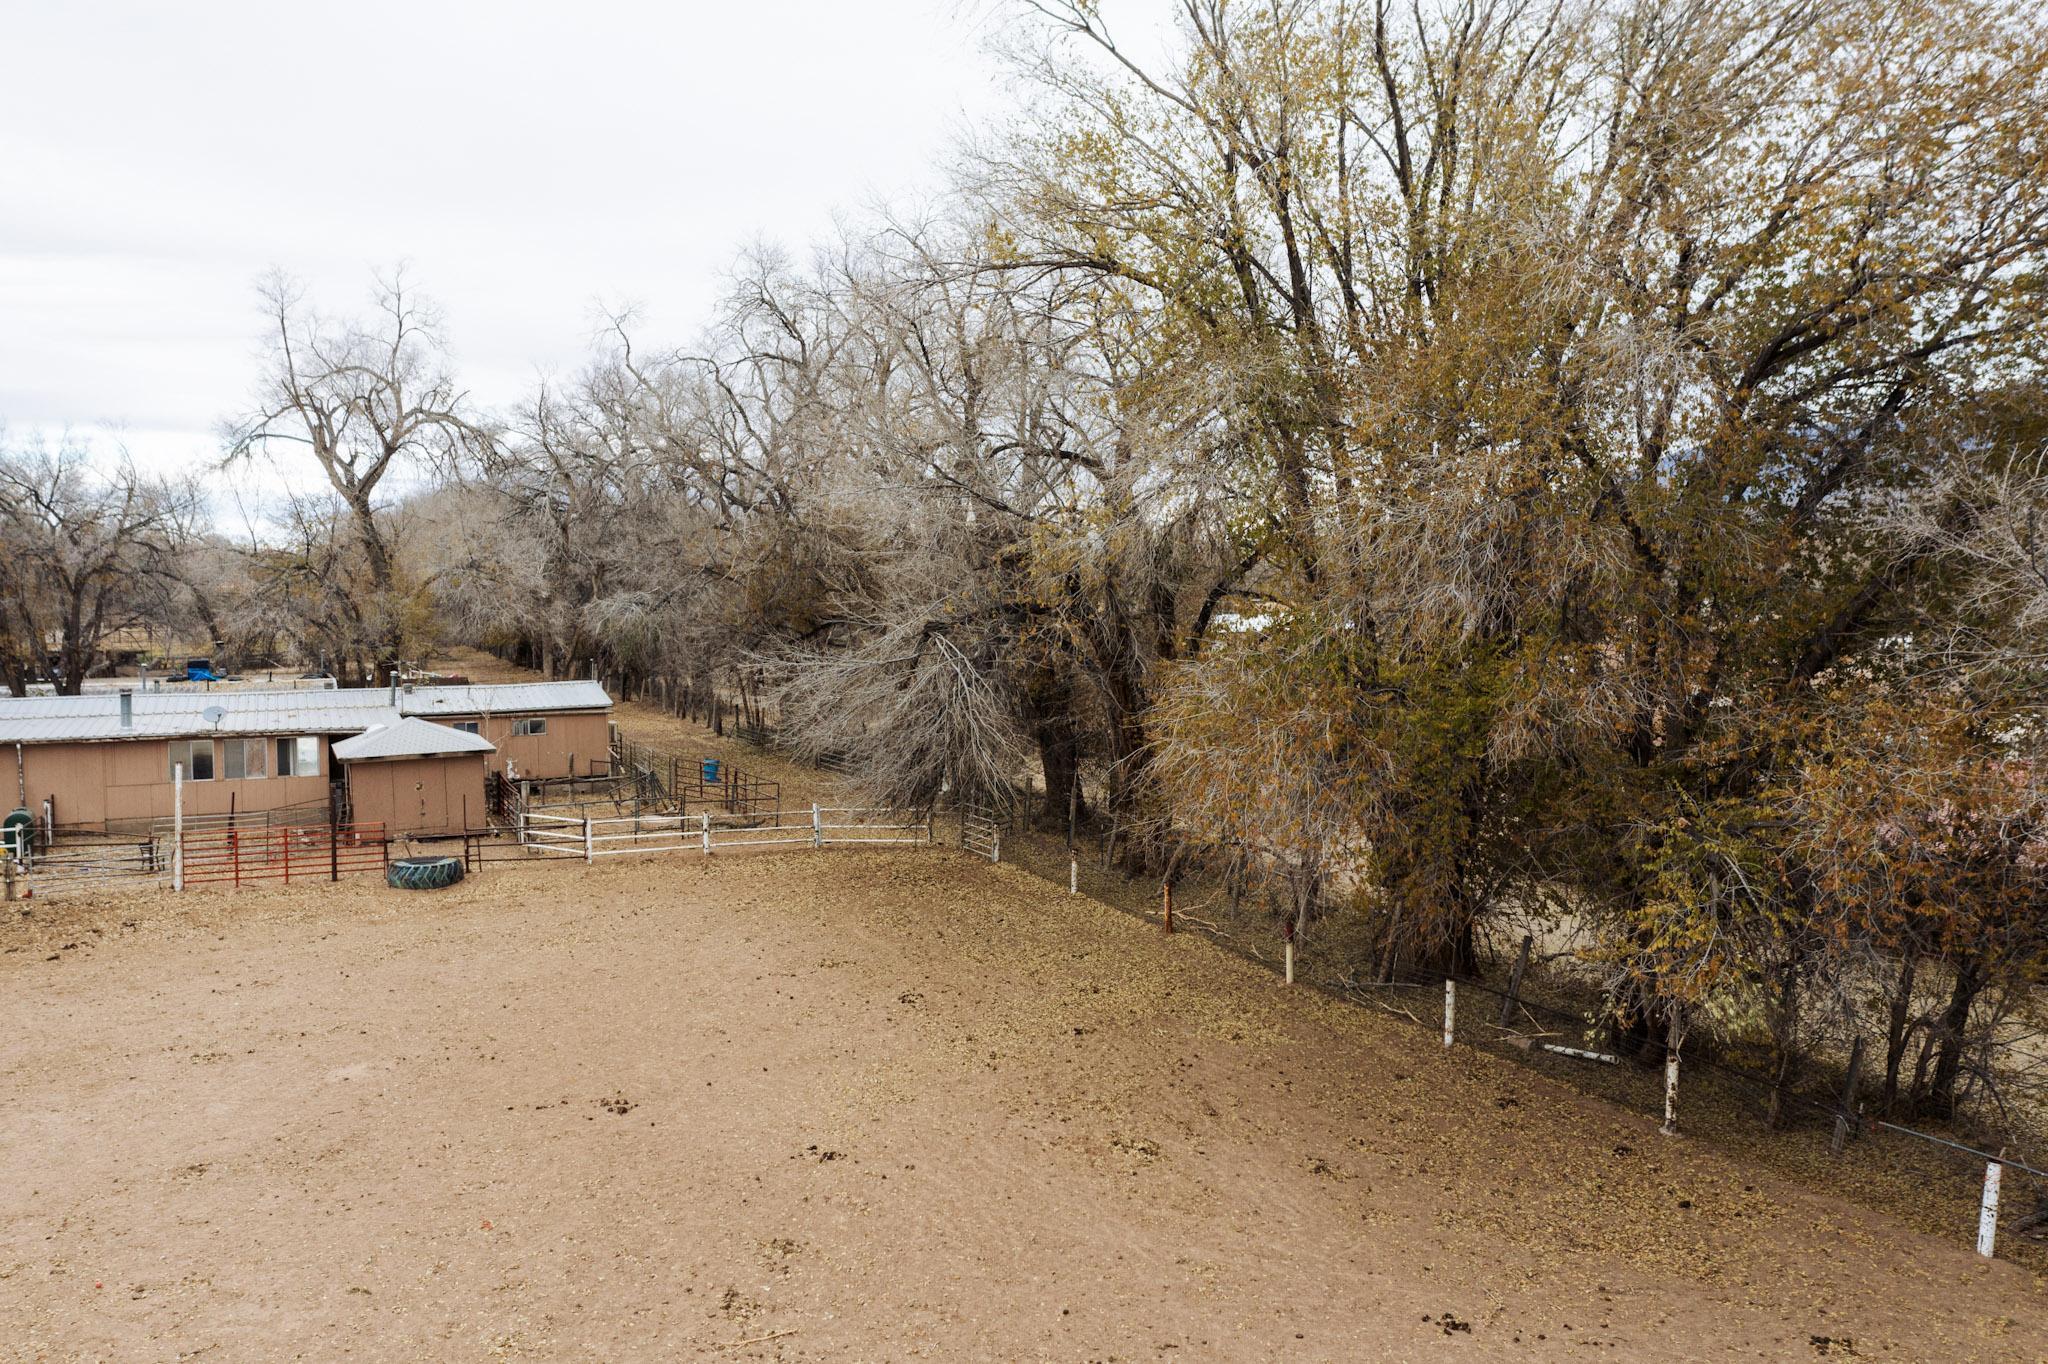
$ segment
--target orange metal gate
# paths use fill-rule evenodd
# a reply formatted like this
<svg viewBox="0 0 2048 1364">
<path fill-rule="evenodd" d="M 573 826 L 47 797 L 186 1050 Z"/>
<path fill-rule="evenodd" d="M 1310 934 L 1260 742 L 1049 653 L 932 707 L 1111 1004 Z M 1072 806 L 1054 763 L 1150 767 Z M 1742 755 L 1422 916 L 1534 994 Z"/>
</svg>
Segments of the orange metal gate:
<svg viewBox="0 0 2048 1364">
<path fill-rule="evenodd" d="M 353 823 L 349 824 L 215 829 L 187 835 L 184 840 L 183 873 L 185 883 L 233 883 L 272 879 L 337 879 L 344 873 L 383 869 L 389 859 L 389 842 L 383 823 Z"/>
</svg>

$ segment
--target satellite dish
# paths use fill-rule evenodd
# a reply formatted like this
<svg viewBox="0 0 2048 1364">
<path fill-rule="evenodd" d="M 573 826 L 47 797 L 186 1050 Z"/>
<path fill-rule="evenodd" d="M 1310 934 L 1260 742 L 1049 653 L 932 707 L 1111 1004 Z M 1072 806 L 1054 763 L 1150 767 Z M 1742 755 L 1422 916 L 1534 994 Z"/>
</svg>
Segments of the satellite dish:
<svg viewBox="0 0 2048 1364">
<path fill-rule="evenodd" d="M 202 719 L 211 726 L 217 727 L 226 714 L 225 708 L 216 705 L 205 708 L 202 713 Z"/>
</svg>

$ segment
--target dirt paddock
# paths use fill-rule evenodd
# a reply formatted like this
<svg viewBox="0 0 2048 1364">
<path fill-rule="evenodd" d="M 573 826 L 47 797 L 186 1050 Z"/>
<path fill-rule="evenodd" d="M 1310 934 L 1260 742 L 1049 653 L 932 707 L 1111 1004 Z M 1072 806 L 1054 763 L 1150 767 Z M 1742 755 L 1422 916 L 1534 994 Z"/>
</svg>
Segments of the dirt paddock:
<svg viewBox="0 0 2048 1364">
<path fill-rule="evenodd" d="M 940 851 L 836 851 L 497 869 L 443 894 L 407 896 L 364 882 L 104 904 L 41 905 L 0 930 L 0 1358 L 10 1360 L 1072 1360 L 1750 1359 L 2037 1360 L 2048 1356 L 2048 1288 L 2024 1270 L 1971 1255 L 1966 1227 L 1942 1241 L 1795 1190 L 1486 1056 L 1437 1049 L 1423 1031 L 1284 988 L 1196 939 L 1164 935 L 1022 875 Z"/>
</svg>

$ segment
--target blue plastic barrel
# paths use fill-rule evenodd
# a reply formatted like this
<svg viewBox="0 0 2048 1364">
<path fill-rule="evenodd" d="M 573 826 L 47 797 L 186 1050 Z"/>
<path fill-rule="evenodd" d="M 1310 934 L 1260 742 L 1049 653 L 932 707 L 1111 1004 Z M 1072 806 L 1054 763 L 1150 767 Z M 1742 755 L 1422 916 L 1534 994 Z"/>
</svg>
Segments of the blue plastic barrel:
<svg viewBox="0 0 2048 1364">
<path fill-rule="evenodd" d="M 720 760 L 714 758 L 703 760 L 702 765 L 702 780 L 706 783 L 717 783 L 720 779 Z"/>
</svg>

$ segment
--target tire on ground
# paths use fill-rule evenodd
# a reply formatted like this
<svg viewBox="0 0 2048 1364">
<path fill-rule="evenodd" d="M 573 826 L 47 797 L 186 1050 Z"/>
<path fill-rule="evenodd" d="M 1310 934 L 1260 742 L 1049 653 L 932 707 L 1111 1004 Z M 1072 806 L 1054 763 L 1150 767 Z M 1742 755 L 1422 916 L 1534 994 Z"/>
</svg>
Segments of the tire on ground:
<svg viewBox="0 0 2048 1364">
<path fill-rule="evenodd" d="M 463 879 L 464 873 L 461 859 L 453 857 L 408 857 L 391 860 L 387 868 L 387 884 L 395 889 L 420 890 L 444 888 Z"/>
</svg>

